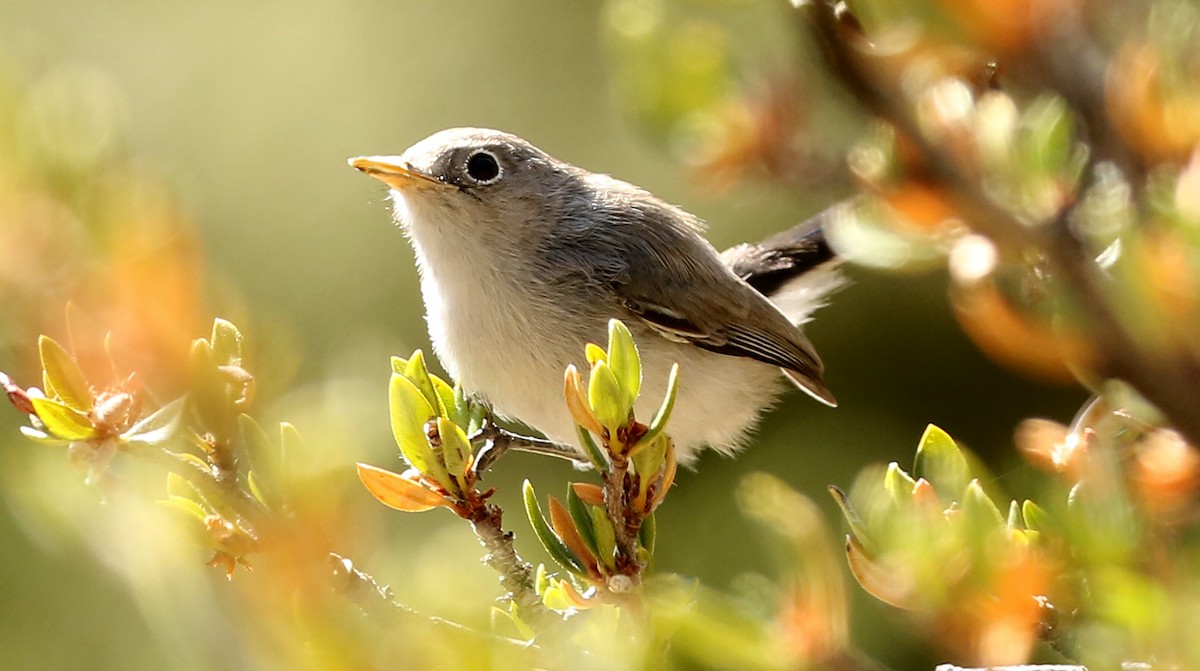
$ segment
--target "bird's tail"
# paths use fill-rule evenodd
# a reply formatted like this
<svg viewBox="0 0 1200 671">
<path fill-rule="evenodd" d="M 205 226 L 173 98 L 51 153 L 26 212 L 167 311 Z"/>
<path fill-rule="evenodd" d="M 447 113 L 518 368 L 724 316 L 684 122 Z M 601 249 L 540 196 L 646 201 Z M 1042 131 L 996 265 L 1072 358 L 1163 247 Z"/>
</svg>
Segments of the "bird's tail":
<svg viewBox="0 0 1200 671">
<path fill-rule="evenodd" d="M 829 245 L 826 236 L 826 228 L 842 204 L 830 207 L 795 226 L 757 243 L 743 243 L 726 250 L 721 255 L 726 264 L 740 277 L 774 303 L 789 320 L 798 325 L 809 321 L 813 312 L 827 304 L 830 295 L 849 282 L 839 270 L 842 260 Z"/>
</svg>

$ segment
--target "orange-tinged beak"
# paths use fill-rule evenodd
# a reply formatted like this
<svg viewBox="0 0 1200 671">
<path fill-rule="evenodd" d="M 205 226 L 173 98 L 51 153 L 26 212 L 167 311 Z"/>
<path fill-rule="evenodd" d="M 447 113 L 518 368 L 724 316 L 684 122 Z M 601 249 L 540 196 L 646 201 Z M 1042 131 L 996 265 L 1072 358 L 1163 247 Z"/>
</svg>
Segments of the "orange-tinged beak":
<svg viewBox="0 0 1200 671">
<path fill-rule="evenodd" d="M 429 189 L 454 189 L 453 185 L 447 184 L 424 172 L 414 169 L 410 165 L 402 164 L 398 157 L 371 156 L 353 158 L 348 160 L 349 165 L 372 177 L 380 180 L 399 191 Z"/>
</svg>

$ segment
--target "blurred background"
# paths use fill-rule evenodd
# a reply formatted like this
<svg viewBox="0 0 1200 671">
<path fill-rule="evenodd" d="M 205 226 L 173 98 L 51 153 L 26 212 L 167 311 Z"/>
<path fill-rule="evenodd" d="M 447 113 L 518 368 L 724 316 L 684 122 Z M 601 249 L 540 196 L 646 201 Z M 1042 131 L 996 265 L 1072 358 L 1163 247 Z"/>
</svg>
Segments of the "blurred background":
<svg viewBox="0 0 1200 671">
<path fill-rule="evenodd" d="M 852 192 L 843 157 L 865 122 L 819 75 L 782 2 L 427 3 L 361 2 L 34 2 L 0 0 L 0 311 L 0 367 L 26 386 L 35 385 L 37 333 L 64 337 L 63 308 L 68 298 L 112 328 L 124 324 L 131 357 L 180 363 L 191 338 L 204 336 L 214 315 L 237 322 L 252 348 L 247 364 L 260 382 L 255 414 L 264 422 L 291 420 L 305 437 L 314 495 L 327 501 L 341 550 L 412 605 L 466 621 L 486 616 L 487 602 L 447 606 L 430 586 L 450 576 L 487 592 L 495 582 L 467 528 L 439 510 L 419 517 L 389 513 L 358 486 L 352 466 L 357 460 L 399 469 L 386 409 L 387 356 L 428 347 L 411 250 L 390 219 L 383 187 L 346 166 L 347 156 L 397 153 L 432 132 L 452 126 L 489 126 L 517 133 L 559 158 L 633 182 L 705 218 L 718 249 L 784 229 Z M 686 474 L 659 513 L 657 570 L 681 573 L 733 592 L 756 590 L 755 574 L 773 570 L 758 533 L 733 509 L 733 489 L 750 472 L 769 470 L 815 500 L 837 520 L 825 486 L 848 483 L 867 462 L 908 461 L 926 423 L 936 423 L 984 457 L 1003 483 L 1025 477 L 1011 450 L 1013 426 L 1030 415 L 1069 420 L 1084 392 L 1020 379 L 993 364 L 962 335 L 947 303 L 943 270 L 915 263 L 902 273 L 850 267 L 852 281 L 808 328 L 842 406 L 832 412 L 795 393 L 784 399 L 736 461 L 708 453 Z M 20 439 L 18 412 L 3 411 L 0 418 L 0 639 L 5 668 L 271 668 L 271 652 L 251 641 L 229 646 L 242 613 L 230 613 L 225 577 L 203 566 L 209 555 L 183 546 L 165 552 L 151 521 L 113 515 L 125 495 L 84 486 L 64 454 Z M 887 606 L 857 597 L 853 636 L 863 648 L 896 668 L 932 668 L 882 616 Z M 512 455 L 488 477 L 505 507 L 518 512 L 518 484 L 526 476 L 553 493 L 571 473 L 569 466 Z M 146 384 L 159 401 L 171 398 L 170 374 Z M 517 547 L 536 561 L 541 550 L 527 533 Z M 513 513 L 508 524 L 521 535 L 525 521 Z"/>
</svg>

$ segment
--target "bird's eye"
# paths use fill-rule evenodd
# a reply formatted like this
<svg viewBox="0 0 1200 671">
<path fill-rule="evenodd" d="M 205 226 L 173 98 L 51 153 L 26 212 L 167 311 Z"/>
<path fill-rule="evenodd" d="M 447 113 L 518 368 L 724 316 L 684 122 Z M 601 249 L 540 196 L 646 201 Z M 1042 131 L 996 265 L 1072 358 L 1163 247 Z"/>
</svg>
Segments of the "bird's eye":
<svg viewBox="0 0 1200 671">
<path fill-rule="evenodd" d="M 481 150 L 474 153 L 467 159 L 466 166 L 467 175 L 478 184 L 487 185 L 495 182 L 501 177 L 502 171 L 496 156 L 490 152 Z"/>
</svg>

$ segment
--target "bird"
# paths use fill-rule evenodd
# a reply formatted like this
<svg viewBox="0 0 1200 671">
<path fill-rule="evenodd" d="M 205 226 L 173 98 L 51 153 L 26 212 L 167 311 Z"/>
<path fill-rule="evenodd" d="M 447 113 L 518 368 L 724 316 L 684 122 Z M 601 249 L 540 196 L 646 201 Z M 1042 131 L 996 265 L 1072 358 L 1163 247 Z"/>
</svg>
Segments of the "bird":
<svg viewBox="0 0 1200 671">
<path fill-rule="evenodd" d="M 824 405 L 836 406 L 836 400 L 823 381 L 824 365 L 800 326 L 845 280 L 822 232 L 831 210 L 759 243 L 742 243 L 720 254 L 705 237 L 701 219 L 630 183 L 558 160 L 516 135 L 484 128 L 454 128 L 434 133 L 396 156 L 364 156 L 348 160 L 350 165 L 389 186 L 394 219 L 414 249 L 432 349 L 450 376 L 502 418 L 518 421 L 562 445 L 577 444 L 575 424 L 563 398 L 563 373 L 570 363 L 586 371 L 585 344 L 606 342 L 609 319 L 619 319 L 629 328 L 642 358 L 643 384 L 634 414 L 647 419 L 662 401 L 672 364 L 679 363 L 679 388 L 669 428 L 680 464 L 691 465 L 705 446 L 724 454 L 736 453 L 762 413 L 774 404 L 788 381 Z"/>
</svg>

